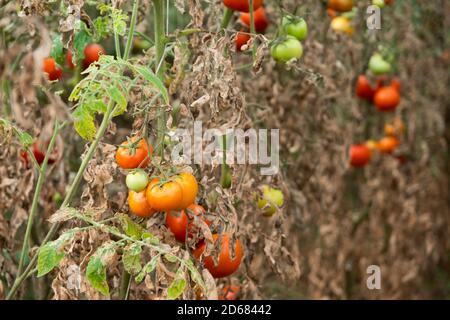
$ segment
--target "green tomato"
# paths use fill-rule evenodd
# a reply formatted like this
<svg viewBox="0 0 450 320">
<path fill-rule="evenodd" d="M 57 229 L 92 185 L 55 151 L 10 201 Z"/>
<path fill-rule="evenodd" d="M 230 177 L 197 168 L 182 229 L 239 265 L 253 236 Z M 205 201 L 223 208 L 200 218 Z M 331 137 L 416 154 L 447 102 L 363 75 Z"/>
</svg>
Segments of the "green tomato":
<svg viewBox="0 0 450 320">
<path fill-rule="evenodd" d="M 303 53 L 303 48 L 301 43 L 294 37 L 288 35 L 285 40 L 281 41 L 276 41 L 271 47 L 270 51 L 272 56 L 276 61 L 285 62 L 289 61 L 294 58 L 298 59 L 302 57 Z"/>
<path fill-rule="evenodd" d="M 385 4 L 384 0 L 372 0 L 372 4 L 378 6 L 380 8 L 384 8 Z"/>
<path fill-rule="evenodd" d="M 296 38 L 300 41 L 304 40 L 307 37 L 308 33 L 308 29 L 306 21 L 302 18 L 298 18 L 290 16 L 284 16 L 282 20 L 282 23 L 283 29 L 285 33 Z"/>
<path fill-rule="evenodd" d="M 268 186 L 263 184 L 262 189 L 262 198 L 259 198 L 257 202 L 258 208 L 261 209 L 264 216 L 269 217 L 273 215 L 277 210 L 277 209 L 283 205 L 284 201 L 284 197 L 282 191 Z"/>
<path fill-rule="evenodd" d="M 140 170 L 136 170 L 127 174 L 126 179 L 126 184 L 129 189 L 136 192 L 139 192 L 143 190 L 147 187 L 149 180 L 148 182 L 148 177 L 146 173 L 144 171 Z"/>
<path fill-rule="evenodd" d="M 369 68 L 372 73 L 376 75 L 378 75 L 390 73 L 391 69 L 391 64 L 385 60 L 383 58 L 380 54 L 376 53 L 370 59 L 369 64 Z"/>
</svg>

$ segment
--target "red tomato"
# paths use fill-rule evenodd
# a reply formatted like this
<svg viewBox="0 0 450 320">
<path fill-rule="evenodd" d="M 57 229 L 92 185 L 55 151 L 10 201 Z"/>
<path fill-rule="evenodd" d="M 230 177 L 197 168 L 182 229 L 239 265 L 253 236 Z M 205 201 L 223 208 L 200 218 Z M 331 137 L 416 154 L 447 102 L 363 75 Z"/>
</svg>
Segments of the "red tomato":
<svg viewBox="0 0 450 320">
<path fill-rule="evenodd" d="M 248 42 L 251 38 L 251 36 L 247 33 L 238 32 L 235 39 L 236 45 L 236 51 L 240 52 L 243 45 L 247 44 Z"/>
<path fill-rule="evenodd" d="M 389 154 L 391 153 L 398 147 L 399 143 L 398 139 L 394 137 L 390 136 L 389 137 L 385 137 L 383 138 L 379 141 L 377 146 L 379 151 L 383 153 Z"/>
<path fill-rule="evenodd" d="M 94 43 L 87 45 L 84 50 L 84 52 L 83 67 L 85 68 L 89 67 L 90 64 L 96 61 L 98 61 L 101 54 L 105 54 L 105 50 L 104 49 L 101 45 Z"/>
<path fill-rule="evenodd" d="M 153 147 L 149 146 L 145 139 L 134 136 L 129 141 L 127 140 L 122 143 L 119 147 L 116 152 L 116 161 L 119 166 L 124 169 L 145 168 L 150 161 L 149 153 L 151 157 L 153 151 Z"/>
<path fill-rule="evenodd" d="M 219 264 L 215 265 L 212 257 L 210 256 L 205 257 L 203 264 L 208 269 L 212 276 L 216 278 L 220 278 L 228 276 L 232 274 L 239 268 L 243 254 L 243 250 L 240 241 L 237 239 L 234 244 L 234 257 L 231 256 L 230 243 L 230 234 L 224 233 L 221 238 L 220 249 L 219 255 L 217 260 Z M 206 248 L 206 244 L 204 242 L 200 244 L 194 252 L 194 255 L 198 260 Z M 216 242 L 219 237 L 219 234 L 213 234 L 213 241 Z"/>
<path fill-rule="evenodd" d="M 391 111 L 395 109 L 399 105 L 400 101 L 400 94 L 396 87 L 392 86 L 387 86 L 379 89 L 375 94 L 374 98 L 374 102 L 377 107 L 380 111 Z"/>
<path fill-rule="evenodd" d="M 265 31 L 268 26 L 268 21 L 266 15 L 265 10 L 263 6 L 261 6 L 261 7 L 254 11 L 254 23 L 256 32 L 261 33 Z M 250 28 L 250 13 L 241 13 L 240 17 L 240 21 L 244 24 Z"/>
<path fill-rule="evenodd" d="M 231 285 L 229 286 L 225 286 L 222 291 L 222 295 L 219 296 L 219 300 L 236 300 L 240 290 L 240 287 L 235 285 Z"/>
<path fill-rule="evenodd" d="M 223 0 L 224 5 L 230 9 L 237 11 L 244 12 L 249 12 L 250 7 L 249 2 L 249 0 Z M 263 0 L 254 0 L 253 3 L 253 9 L 256 10 L 263 4 Z"/>
<path fill-rule="evenodd" d="M 188 210 L 197 216 L 201 216 L 205 213 L 205 209 L 201 206 L 196 204 L 191 204 L 188 208 L 179 212 L 166 212 L 166 225 L 173 234 L 178 241 L 184 243 L 186 239 L 186 230 L 188 230 L 188 237 L 192 237 L 194 230 L 195 226 L 193 222 L 189 223 L 189 217 L 185 210 Z M 203 219 L 208 226 L 212 223 L 205 219 Z"/>
<path fill-rule="evenodd" d="M 366 165 L 371 159 L 371 152 L 370 148 L 366 145 L 352 145 L 350 148 L 350 164 L 354 167 L 361 167 Z"/>
<path fill-rule="evenodd" d="M 57 80 L 61 78 L 62 76 L 62 69 L 57 66 L 56 63 L 54 59 L 49 57 L 49 58 L 44 59 L 43 63 L 43 67 L 42 70 L 46 73 L 48 74 L 48 79 L 51 81 Z"/>
<path fill-rule="evenodd" d="M 362 99 L 369 100 L 367 101 L 372 101 L 375 93 L 374 89 L 371 86 L 368 80 L 365 75 L 360 75 L 357 82 L 356 87 L 356 95 Z"/>
</svg>

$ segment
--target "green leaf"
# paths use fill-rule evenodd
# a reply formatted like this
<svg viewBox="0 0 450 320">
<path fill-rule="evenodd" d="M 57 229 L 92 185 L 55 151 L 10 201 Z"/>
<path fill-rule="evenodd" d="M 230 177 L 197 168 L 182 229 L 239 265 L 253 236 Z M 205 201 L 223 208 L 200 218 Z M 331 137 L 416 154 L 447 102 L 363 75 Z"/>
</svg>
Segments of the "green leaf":
<svg viewBox="0 0 450 320">
<path fill-rule="evenodd" d="M 157 237 L 152 234 L 148 232 L 144 232 L 141 237 L 144 242 L 154 245 L 158 245 L 159 244 L 159 240 L 158 237 Z"/>
<path fill-rule="evenodd" d="M 130 66 L 145 79 L 156 87 L 159 91 L 163 97 L 165 102 L 168 104 L 169 102 L 169 98 L 167 90 L 164 85 L 162 81 L 149 69 L 145 67 L 141 66 Z"/>
<path fill-rule="evenodd" d="M 80 26 L 80 31 L 76 32 L 74 37 L 73 46 L 75 50 L 75 60 L 77 65 L 84 57 L 84 50 L 87 44 L 91 43 L 92 42 L 92 38 L 88 31 L 85 23 L 81 21 Z"/>
<path fill-rule="evenodd" d="M 155 255 L 142 269 L 140 273 L 135 277 L 135 281 L 138 283 L 142 282 L 142 281 L 146 275 L 150 273 L 155 269 L 157 264 L 159 260 L 159 255 Z"/>
<path fill-rule="evenodd" d="M 64 256 L 64 252 L 57 252 L 57 248 L 53 242 L 49 242 L 43 246 L 39 249 L 37 266 L 38 270 L 37 277 L 41 277 L 53 270 L 57 266 L 58 266 L 60 262 Z"/>
<path fill-rule="evenodd" d="M 64 64 L 65 58 L 64 52 L 63 49 L 63 44 L 60 36 L 58 36 L 53 39 L 53 41 L 51 51 L 51 56 L 56 62 L 58 64 L 62 66 Z"/>
<path fill-rule="evenodd" d="M 132 244 L 124 249 L 122 260 L 125 270 L 132 275 L 135 275 L 141 271 L 142 267 L 140 262 L 142 250 L 141 246 L 138 244 Z"/>
<path fill-rule="evenodd" d="M 19 138 L 21 142 L 24 147 L 27 147 L 33 144 L 33 139 L 30 134 L 29 134 L 26 132 L 20 132 Z"/>
<path fill-rule="evenodd" d="M 178 298 L 183 292 L 186 286 L 186 280 L 183 278 L 176 278 L 172 283 L 168 289 L 167 292 L 167 297 L 169 300 L 173 300 Z"/>
<path fill-rule="evenodd" d="M 101 259 L 95 256 L 92 256 L 89 261 L 86 271 L 86 276 L 88 280 L 92 286 L 94 288 L 104 295 L 109 295 L 109 287 L 107 283 L 106 276 L 106 266 L 103 265 Z"/>
<path fill-rule="evenodd" d="M 116 105 L 116 110 L 113 115 L 113 116 L 117 116 L 123 114 L 126 110 L 127 104 L 127 100 L 125 96 L 119 90 L 116 86 L 109 86 L 107 89 L 109 96 L 112 100 L 116 102 L 117 106 Z"/>
<path fill-rule="evenodd" d="M 166 260 L 172 263 L 178 262 L 177 261 L 177 257 L 175 255 L 168 253 L 169 254 L 165 254 L 164 256 Z"/>
</svg>

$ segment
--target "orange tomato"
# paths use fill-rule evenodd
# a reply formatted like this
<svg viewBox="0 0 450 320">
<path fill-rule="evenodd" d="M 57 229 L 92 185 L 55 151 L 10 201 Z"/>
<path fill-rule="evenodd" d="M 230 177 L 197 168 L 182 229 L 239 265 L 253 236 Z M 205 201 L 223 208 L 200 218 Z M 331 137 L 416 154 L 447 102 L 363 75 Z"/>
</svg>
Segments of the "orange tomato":
<svg viewBox="0 0 450 320">
<path fill-rule="evenodd" d="M 253 13 L 254 19 L 255 31 L 259 33 L 263 33 L 266 29 L 268 26 L 268 21 L 266 15 L 265 10 L 263 6 L 254 11 L 254 15 Z M 244 24 L 249 28 L 251 23 L 250 17 L 250 13 L 241 13 L 240 17 L 240 21 Z"/>
<path fill-rule="evenodd" d="M 182 200 L 179 207 L 175 209 L 179 210 L 187 208 L 190 205 L 194 203 L 198 192 L 198 184 L 196 178 L 190 173 L 181 173 L 175 177 L 174 180 L 181 188 L 182 192 Z"/>
<path fill-rule="evenodd" d="M 378 150 L 383 153 L 389 154 L 393 152 L 398 146 L 399 145 L 399 141 L 395 137 L 389 136 L 390 137 L 385 137 L 378 141 Z"/>
<path fill-rule="evenodd" d="M 130 139 L 130 141 L 124 141 L 119 147 L 116 152 L 116 161 L 119 166 L 124 169 L 145 168 L 150 161 L 150 157 L 153 152 L 153 147 L 149 146 L 145 139 L 135 136 Z"/>
<path fill-rule="evenodd" d="M 234 244 L 234 257 L 231 256 L 230 245 L 230 234 L 224 233 L 221 238 L 220 250 L 219 255 L 217 260 L 219 264 L 215 265 L 212 257 L 210 256 L 205 257 L 203 264 L 209 271 L 213 277 L 220 278 L 228 276 L 232 274 L 239 268 L 243 254 L 243 250 L 240 241 L 237 239 Z M 206 243 L 201 243 L 194 252 L 194 255 L 198 260 L 204 251 L 206 247 Z M 216 242 L 220 235 L 214 233 L 213 237 L 213 241 Z"/>
<path fill-rule="evenodd" d="M 371 86 L 366 76 L 361 74 L 358 78 L 356 86 L 356 95 L 361 98 L 370 101 L 372 101 L 375 93 L 374 89 Z"/>
<path fill-rule="evenodd" d="M 328 8 L 340 12 L 344 12 L 351 11 L 353 8 L 353 0 L 329 0 L 328 3 Z"/>
<path fill-rule="evenodd" d="M 178 241 L 184 243 L 186 239 L 186 231 L 188 231 L 188 237 L 192 237 L 194 230 L 195 226 L 193 223 L 189 223 L 189 217 L 185 210 L 188 210 L 197 216 L 201 216 L 205 213 L 205 209 L 201 206 L 196 204 L 191 204 L 188 208 L 179 212 L 166 212 L 166 225 L 173 234 Z M 208 226 L 212 223 L 207 220 L 203 219 Z"/>
<path fill-rule="evenodd" d="M 391 86 L 387 86 L 379 89 L 375 94 L 374 98 L 374 102 L 377 107 L 380 111 L 391 111 L 395 109 L 399 105 L 400 101 L 400 96 L 399 92 L 395 87 Z"/>
<path fill-rule="evenodd" d="M 224 5 L 230 9 L 241 12 L 249 12 L 250 7 L 249 0 L 223 0 Z M 263 4 L 263 0 L 253 0 L 253 9 L 256 10 Z"/>
<path fill-rule="evenodd" d="M 248 33 L 243 33 L 241 29 L 241 32 L 238 32 L 236 35 L 235 41 L 236 45 L 236 51 L 240 52 L 243 45 L 247 44 L 251 37 Z"/>
<path fill-rule="evenodd" d="M 349 154 L 350 160 L 350 164 L 354 167 L 361 167 L 366 165 L 371 159 L 371 152 L 370 148 L 366 145 L 362 144 L 364 145 L 351 145 Z"/>
<path fill-rule="evenodd" d="M 42 68 L 43 72 L 47 73 L 48 77 L 49 80 L 52 81 L 60 79 L 62 76 L 62 69 L 57 66 L 55 61 L 54 59 L 49 57 L 49 58 L 44 59 Z"/>
<path fill-rule="evenodd" d="M 183 192 L 181 186 L 176 182 L 170 181 L 163 184 L 159 185 L 159 180 L 156 178 L 151 181 L 147 187 L 146 192 L 147 201 L 150 206 L 158 211 L 169 211 L 176 210 L 180 207 L 183 200 Z"/>
<path fill-rule="evenodd" d="M 141 191 L 142 192 L 137 192 L 130 190 L 128 194 L 128 202 L 130 209 L 131 212 L 136 215 L 140 217 L 146 218 L 151 216 L 156 212 L 147 202 L 145 190 Z"/>
</svg>

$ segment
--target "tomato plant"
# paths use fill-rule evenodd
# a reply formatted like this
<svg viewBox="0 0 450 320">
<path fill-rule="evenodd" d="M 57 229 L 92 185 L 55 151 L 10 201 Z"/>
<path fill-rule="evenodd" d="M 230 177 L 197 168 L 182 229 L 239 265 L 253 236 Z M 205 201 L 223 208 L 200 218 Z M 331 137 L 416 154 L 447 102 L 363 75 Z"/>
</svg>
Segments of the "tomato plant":
<svg viewBox="0 0 450 320">
<path fill-rule="evenodd" d="M 147 187 L 149 180 L 148 181 L 148 176 L 144 171 L 140 170 L 136 170 L 131 172 L 127 174 L 126 179 L 126 184 L 128 188 L 128 189 L 132 190 L 136 192 L 139 192 L 143 190 Z"/>
<path fill-rule="evenodd" d="M 205 209 L 201 206 L 196 204 L 190 204 L 187 208 L 182 210 L 178 212 L 170 211 L 172 212 L 166 212 L 166 225 L 174 235 L 177 240 L 184 243 L 186 240 L 186 235 L 191 238 L 195 229 L 193 222 L 189 222 L 188 212 L 201 217 L 206 213 Z M 203 221 L 209 226 L 211 223 L 203 217 Z"/>
<path fill-rule="evenodd" d="M 147 200 L 150 206 L 155 209 L 159 211 L 166 211 L 179 210 L 182 205 L 183 197 L 183 191 L 181 187 L 178 183 L 173 181 L 165 182 L 161 182 L 155 177 L 148 185 L 146 190 L 146 194 Z"/>
<path fill-rule="evenodd" d="M 287 16 L 283 16 L 282 23 L 283 28 L 284 32 L 288 35 L 293 36 L 299 40 L 299 41 L 303 41 L 307 37 L 308 33 L 308 29 L 306 21 L 304 19 L 289 15 L 285 15 Z"/>
<path fill-rule="evenodd" d="M 210 256 L 205 257 L 203 263 L 204 265 L 209 271 L 213 277 L 218 278 L 226 277 L 236 272 L 240 265 L 243 254 L 243 249 L 238 238 L 233 244 L 231 237 L 228 233 L 225 233 L 220 235 L 220 245 L 217 259 L 218 261 L 217 266 L 214 262 L 214 259 Z M 207 244 L 201 243 L 194 252 L 194 255 L 198 260 L 202 254 L 205 250 Z M 215 243 L 219 238 L 219 234 L 214 234 L 213 237 Z M 233 256 L 230 248 L 231 244 L 233 246 L 234 254 Z"/>
</svg>

